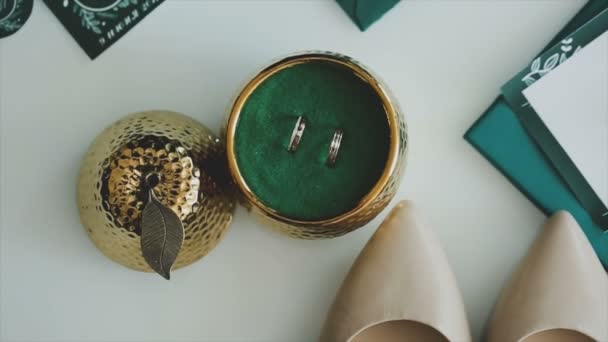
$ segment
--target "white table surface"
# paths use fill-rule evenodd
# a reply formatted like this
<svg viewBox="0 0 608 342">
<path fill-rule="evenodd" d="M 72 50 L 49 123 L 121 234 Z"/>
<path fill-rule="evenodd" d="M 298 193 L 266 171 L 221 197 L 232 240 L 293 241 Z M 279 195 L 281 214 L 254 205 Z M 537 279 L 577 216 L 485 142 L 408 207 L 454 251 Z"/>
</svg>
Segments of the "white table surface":
<svg viewBox="0 0 608 342">
<path fill-rule="evenodd" d="M 156 275 L 131 271 L 105 258 L 93 245 L 80 224 L 74 195 L 80 160 L 93 139 L 104 127 L 128 113 L 149 109 L 169 109 L 189 114 L 218 131 L 229 99 L 245 79 L 275 57 L 300 50 L 321 49 L 346 53 L 364 62 L 384 78 L 403 106 L 410 129 L 411 147 L 407 172 L 396 199 L 413 198 L 443 244 L 460 285 L 474 337 L 478 341 L 505 279 L 525 254 L 545 217 L 462 138 L 465 131 L 495 98 L 501 85 L 524 66 L 583 5 L 584 0 L 405 0 L 366 33 L 360 33 L 334 1 L 168 0 L 95 61 L 90 60 L 41 1 L 37 0 L 31 17 L 19 33 L 0 41 L 0 225 L 1 231 L 0 340 L 10 341 L 314 341 L 338 287 L 354 259 L 387 211 L 361 230 L 333 240 L 307 241 L 284 237 L 258 224 L 240 207 L 230 231 L 220 245 L 203 260 L 176 272 L 169 283 Z"/>
</svg>

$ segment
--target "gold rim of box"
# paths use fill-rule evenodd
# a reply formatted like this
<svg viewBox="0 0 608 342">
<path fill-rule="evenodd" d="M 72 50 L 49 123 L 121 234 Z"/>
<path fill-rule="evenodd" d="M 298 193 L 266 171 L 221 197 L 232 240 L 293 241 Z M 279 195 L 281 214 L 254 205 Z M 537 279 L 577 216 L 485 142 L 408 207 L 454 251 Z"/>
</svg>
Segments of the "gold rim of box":
<svg viewBox="0 0 608 342">
<path fill-rule="evenodd" d="M 231 174 L 236 184 L 250 202 L 272 218 L 284 223 L 297 226 L 314 226 L 318 227 L 331 226 L 348 220 L 366 209 L 380 195 L 392 176 L 398 163 L 400 142 L 399 133 L 399 114 L 396 106 L 378 79 L 362 66 L 345 56 L 320 53 L 307 53 L 287 57 L 269 66 L 259 73 L 250 81 L 246 85 L 236 98 L 230 110 L 226 133 L 226 150 L 229 168 Z M 261 202 L 247 184 L 239 169 L 236 157 L 234 140 L 236 130 L 241 112 L 249 97 L 257 87 L 271 76 L 287 68 L 300 64 L 307 63 L 313 61 L 323 61 L 343 66 L 352 71 L 371 86 L 379 96 L 383 104 L 388 119 L 391 137 L 390 142 L 389 158 L 382 174 L 378 181 L 370 191 L 360 201 L 354 208 L 347 212 L 333 218 L 314 221 L 307 221 L 292 219 L 285 216 Z"/>
</svg>

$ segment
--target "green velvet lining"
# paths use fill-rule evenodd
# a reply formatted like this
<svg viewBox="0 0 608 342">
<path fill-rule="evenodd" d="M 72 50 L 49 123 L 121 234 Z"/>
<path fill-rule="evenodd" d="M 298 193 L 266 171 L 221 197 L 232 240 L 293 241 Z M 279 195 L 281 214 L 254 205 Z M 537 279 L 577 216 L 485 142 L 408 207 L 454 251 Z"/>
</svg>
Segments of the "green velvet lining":
<svg viewBox="0 0 608 342">
<path fill-rule="evenodd" d="M 314 221 L 336 217 L 353 209 L 378 181 L 387 163 L 390 145 L 390 131 L 387 116 L 380 98 L 373 88 L 347 68 L 329 62 L 312 61 L 285 69 L 273 75 L 257 87 L 247 100 L 241 112 L 235 135 L 235 152 L 239 169 L 245 181 L 256 196 L 265 204 L 288 218 L 307 221 Z M 287 149 L 298 115 L 304 116 L 307 124 L 301 143 L 295 153 L 289 153 Z M 336 164 L 332 169 L 326 163 L 330 143 L 336 128 L 343 129 L 344 135 Z"/>
</svg>

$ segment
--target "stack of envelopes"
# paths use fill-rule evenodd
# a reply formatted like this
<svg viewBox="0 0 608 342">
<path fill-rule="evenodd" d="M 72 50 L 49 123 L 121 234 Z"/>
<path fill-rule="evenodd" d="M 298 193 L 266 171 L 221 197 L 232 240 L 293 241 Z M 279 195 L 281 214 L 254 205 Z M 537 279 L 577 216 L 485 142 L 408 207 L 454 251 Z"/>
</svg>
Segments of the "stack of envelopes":
<svg viewBox="0 0 608 342">
<path fill-rule="evenodd" d="M 590 0 L 538 57 L 501 88 L 502 94 L 467 132 L 465 138 L 540 209 L 547 215 L 559 210 L 566 210 L 572 213 L 587 235 L 604 266 L 608 268 L 608 0 Z"/>
</svg>

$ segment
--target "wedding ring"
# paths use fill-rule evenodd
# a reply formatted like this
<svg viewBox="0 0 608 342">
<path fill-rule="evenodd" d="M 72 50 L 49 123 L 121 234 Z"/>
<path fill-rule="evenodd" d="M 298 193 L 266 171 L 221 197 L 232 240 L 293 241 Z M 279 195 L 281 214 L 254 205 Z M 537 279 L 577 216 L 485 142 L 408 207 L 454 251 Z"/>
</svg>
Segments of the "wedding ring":
<svg viewBox="0 0 608 342">
<path fill-rule="evenodd" d="M 296 122 L 294 129 L 293 129 L 291 137 L 288 148 L 288 151 L 294 153 L 297 149 L 297 148 L 301 141 L 304 131 L 306 127 L 306 121 L 303 116 L 299 116 Z"/>
<path fill-rule="evenodd" d="M 343 132 L 341 129 L 337 129 L 334 133 L 332 141 L 329 148 L 329 151 L 327 159 L 327 163 L 330 167 L 335 165 L 335 164 L 338 154 L 343 136 Z"/>
</svg>

